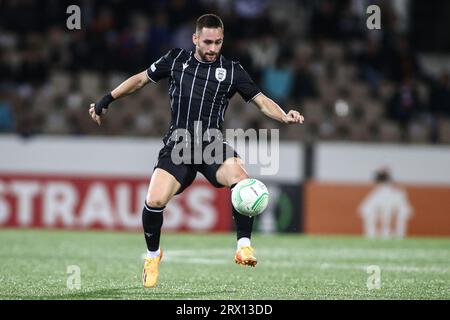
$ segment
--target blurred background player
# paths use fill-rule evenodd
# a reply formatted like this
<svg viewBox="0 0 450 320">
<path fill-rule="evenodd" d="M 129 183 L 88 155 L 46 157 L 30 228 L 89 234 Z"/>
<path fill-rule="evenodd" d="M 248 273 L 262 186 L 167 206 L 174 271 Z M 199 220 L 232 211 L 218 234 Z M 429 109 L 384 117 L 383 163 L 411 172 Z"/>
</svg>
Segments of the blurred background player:
<svg viewBox="0 0 450 320">
<path fill-rule="evenodd" d="M 408 199 L 406 190 L 394 184 L 390 172 L 387 168 L 381 168 L 376 172 L 374 181 L 376 185 L 370 192 L 363 201 L 359 209 L 360 214 L 363 220 L 364 230 L 366 237 L 371 238 L 381 238 L 386 239 L 391 237 L 398 238 L 404 238 L 407 230 L 407 223 L 412 214 L 412 209 Z"/>
<path fill-rule="evenodd" d="M 170 127 L 163 140 L 165 146 L 161 149 L 151 180 L 142 214 L 143 226 L 148 252 L 143 271 L 143 283 L 145 287 L 154 287 L 157 283 L 159 264 L 163 254 L 160 245 L 160 236 L 163 223 L 163 210 L 173 196 L 182 192 L 194 181 L 197 172 L 201 172 L 213 186 L 220 188 L 226 186 L 232 189 L 238 182 L 249 177 L 241 160 L 235 151 L 216 133 L 223 131 L 222 123 L 229 100 L 237 91 L 247 103 L 252 102 L 267 116 L 282 123 L 290 124 L 303 123 L 304 117 L 294 110 L 285 113 L 276 103 L 261 92 L 239 62 L 228 60 L 221 54 L 224 37 L 224 28 L 222 20 L 217 15 L 207 14 L 197 18 L 195 33 L 191 36 L 196 50 L 173 49 L 154 63 L 146 70 L 129 78 L 95 104 L 91 104 L 89 112 L 93 120 L 100 125 L 102 116 L 111 102 L 134 92 L 150 82 L 155 83 L 164 78 L 169 78 L 169 91 L 172 115 Z M 237 234 L 237 249 L 234 262 L 244 265 L 255 266 L 257 262 L 250 240 L 254 218 L 240 215 L 233 207 L 233 213 Z M 223 150 L 223 154 L 214 163 L 203 158 L 200 163 L 195 162 L 193 151 L 197 142 L 202 152 L 211 144 Z M 178 143 L 190 145 L 191 153 L 187 162 L 185 157 L 180 165 L 174 159 Z M 189 141 L 185 139 L 185 135 L 190 135 Z"/>
</svg>

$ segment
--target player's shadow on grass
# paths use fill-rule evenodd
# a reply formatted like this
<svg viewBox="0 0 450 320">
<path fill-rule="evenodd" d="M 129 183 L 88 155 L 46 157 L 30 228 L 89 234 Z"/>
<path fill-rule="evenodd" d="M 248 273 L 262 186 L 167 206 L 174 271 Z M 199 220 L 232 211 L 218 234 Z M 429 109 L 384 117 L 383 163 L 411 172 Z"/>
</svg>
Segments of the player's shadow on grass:
<svg viewBox="0 0 450 320">
<path fill-rule="evenodd" d="M 141 286 L 134 286 L 136 287 L 120 288 L 113 288 L 79 292 L 73 292 L 66 294 L 60 294 L 52 296 L 40 296 L 40 299 L 82 299 L 120 299 L 118 300 L 127 299 L 163 299 L 204 299 L 209 297 L 213 294 L 232 294 L 236 292 L 229 290 L 208 290 L 202 291 L 180 292 L 165 292 L 164 289 L 158 288 L 150 289 L 146 289 Z"/>
</svg>

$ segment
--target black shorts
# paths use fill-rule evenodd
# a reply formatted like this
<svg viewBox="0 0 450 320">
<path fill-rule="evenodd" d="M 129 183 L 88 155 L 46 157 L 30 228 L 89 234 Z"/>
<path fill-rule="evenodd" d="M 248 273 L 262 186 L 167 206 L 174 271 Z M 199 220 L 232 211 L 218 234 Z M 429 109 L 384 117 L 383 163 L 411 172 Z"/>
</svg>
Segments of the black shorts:
<svg viewBox="0 0 450 320">
<path fill-rule="evenodd" d="M 204 143 L 195 150 L 190 150 L 188 161 L 173 160 L 172 156 L 172 152 L 176 145 L 173 141 L 167 144 L 160 150 L 157 162 L 153 169 L 160 168 L 168 172 L 176 178 L 176 179 L 181 185 L 176 194 L 183 192 L 195 179 L 197 172 L 202 173 L 205 177 L 214 187 L 218 188 L 225 187 L 217 181 L 216 174 L 219 168 L 224 161 L 231 157 L 240 158 L 237 153 L 225 140 L 209 142 Z M 201 153 L 202 155 L 207 147 L 207 153 L 211 153 L 214 158 L 208 157 L 197 157 L 198 161 L 195 161 L 195 153 Z M 216 155 L 214 151 L 214 146 L 218 151 L 220 148 L 222 152 Z M 177 153 L 183 155 L 183 152 Z M 214 152 L 208 152 L 212 150 Z"/>
</svg>

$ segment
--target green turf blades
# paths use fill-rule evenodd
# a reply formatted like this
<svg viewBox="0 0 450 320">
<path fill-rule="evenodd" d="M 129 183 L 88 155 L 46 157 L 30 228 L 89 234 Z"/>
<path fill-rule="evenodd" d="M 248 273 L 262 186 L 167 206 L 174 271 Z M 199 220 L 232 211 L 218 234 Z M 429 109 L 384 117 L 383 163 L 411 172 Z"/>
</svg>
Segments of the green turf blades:
<svg viewBox="0 0 450 320">
<path fill-rule="evenodd" d="M 296 300 L 311 299 L 450 299 L 450 239 L 439 239 L 369 240 L 359 237 L 311 237 L 296 235 L 263 235 L 255 233 L 252 237 L 252 244 L 256 250 L 258 264 L 256 268 L 247 268 L 234 264 L 235 234 L 213 234 L 163 233 L 161 245 L 166 254 L 161 264 L 159 284 L 155 290 L 142 288 L 141 276 L 145 246 L 141 233 L 16 230 L 4 230 L 0 232 L 0 299 L 221 299 L 292 299 Z M 71 290 L 67 288 L 68 279 L 72 274 L 67 272 L 67 267 L 73 265 L 80 266 L 81 290 Z M 369 290 L 367 286 L 371 274 L 367 272 L 367 266 L 378 265 L 381 271 L 381 289 Z"/>
</svg>

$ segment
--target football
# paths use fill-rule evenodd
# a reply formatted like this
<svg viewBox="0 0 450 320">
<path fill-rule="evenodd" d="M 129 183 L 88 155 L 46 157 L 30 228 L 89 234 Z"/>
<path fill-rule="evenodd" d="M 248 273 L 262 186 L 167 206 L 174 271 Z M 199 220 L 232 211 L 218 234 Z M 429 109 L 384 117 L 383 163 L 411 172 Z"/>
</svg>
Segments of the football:
<svg viewBox="0 0 450 320">
<path fill-rule="evenodd" d="M 260 181 L 256 179 L 250 178 L 241 181 L 233 188 L 231 198 L 232 196 L 232 205 L 240 214 L 248 216 L 255 216 L 261 214 L 266 208 L 268 204 L 269 198 L 269 194 L 266 186 Z"/>
</svg>

